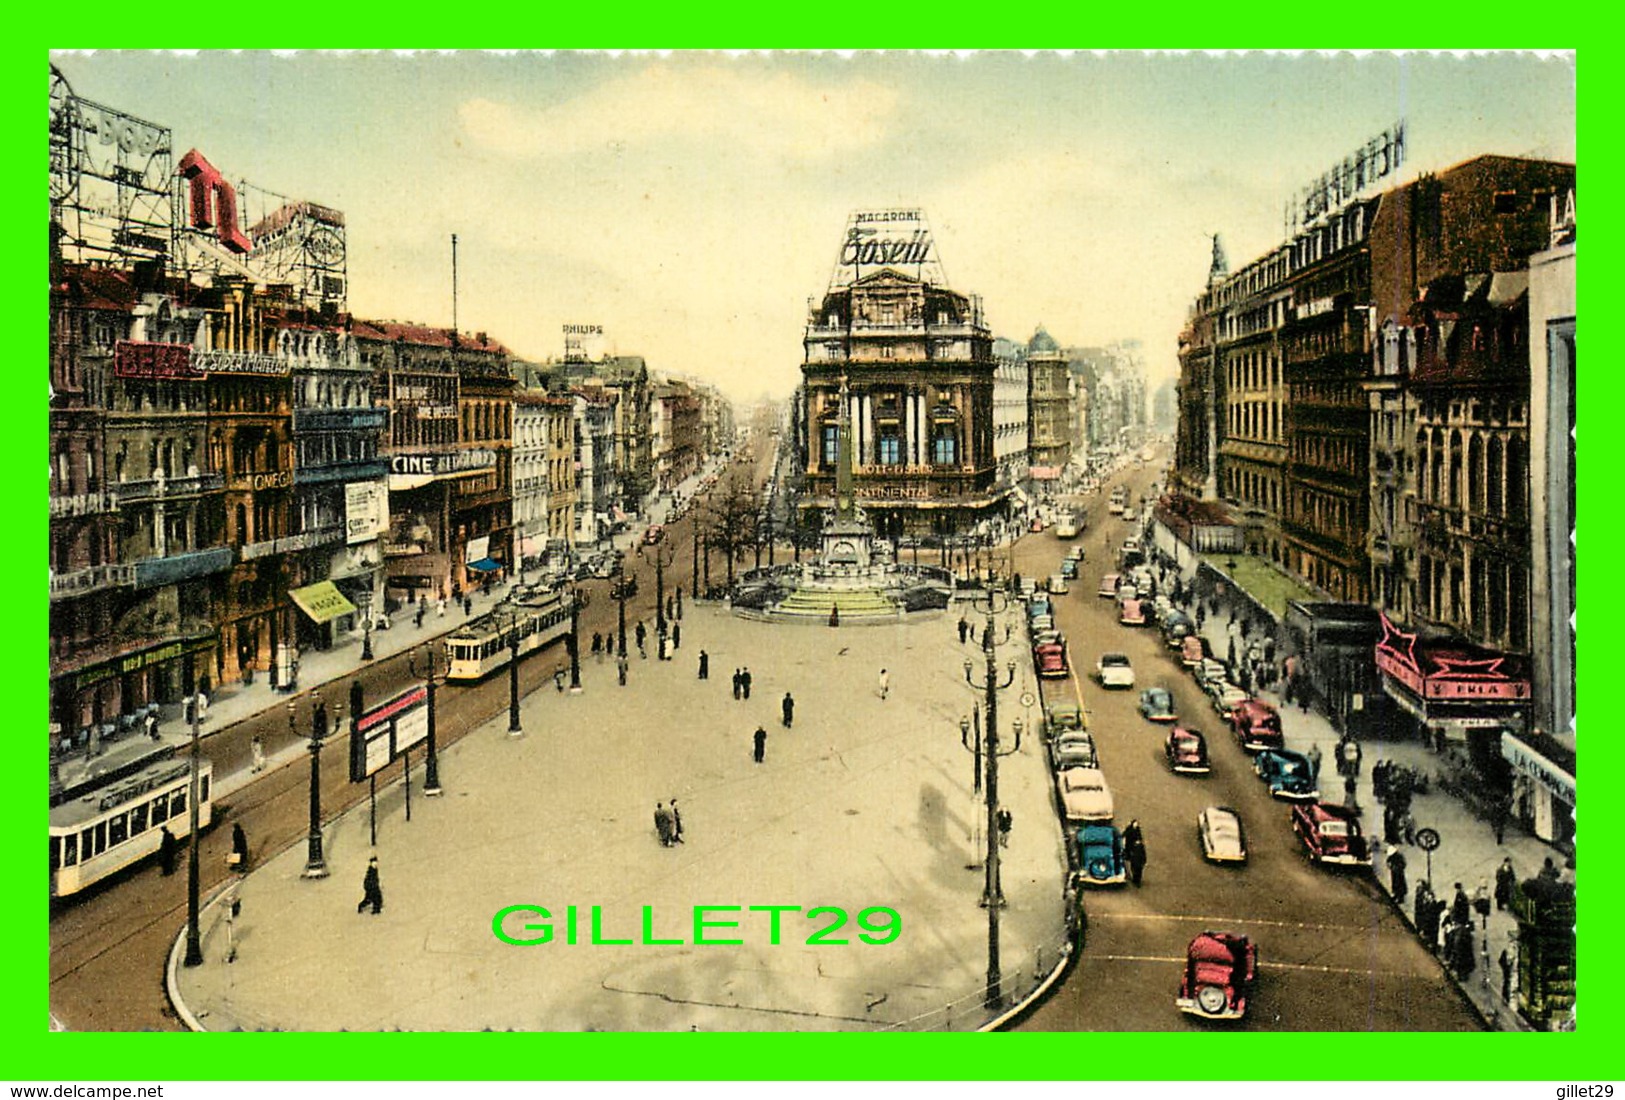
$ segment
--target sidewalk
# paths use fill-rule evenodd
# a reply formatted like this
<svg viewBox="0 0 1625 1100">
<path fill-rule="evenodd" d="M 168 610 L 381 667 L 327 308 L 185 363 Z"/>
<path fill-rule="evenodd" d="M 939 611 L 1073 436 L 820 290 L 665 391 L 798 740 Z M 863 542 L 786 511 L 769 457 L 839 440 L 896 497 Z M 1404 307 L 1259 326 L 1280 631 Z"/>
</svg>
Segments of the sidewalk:
<svg viewBox="0 0 1625 1100">
<path fill-rule="evenodd" d="M 1440 757 L 1430 748 L 1410 739 L 1374 740 L 1362 741 L 1362 759 L 1356 794 L 1362 828 L 1373 848 L 1373 878 L 1393 900 L 1383 835 L 1383 808 L 1372 790 L 1371 769 L 1380 760 L 1393 761 L 1431 777 L 1428 793 L 1413 796 L 1411 814 L 1418 829 L 1431 828 L 1439 833 L 1442 843 L 1431 855 L 1431 883 L 1434 894 L 1449 906 L 1458 882 L 1470 899 L 1481 882 L 1493 896 L 1496 871 L 1504 857 L 1510 857 L 1520 882 L 1534 876 L 1548 856 L 1559 857 L 1557 851 L 1509 820 L 1502 844 L 1497 844 L 1492 826 L 1456 797 L 1444 792 L 1439 781 Z M 1462 980 L 1449 975 L 1492 1030 L 1515 1031 L 1533 1030 L 1501 996 L 1500 952 L 1509 946 L 1514 960 L 1517 954 L 1517 924 L 1509 910 L 1492 910 L 1486 926 L 1478 925 L 1479 948 L 1473 972 Z M 1344 803 L 1343 777 L 1335 772 L 1335 753 L 1339 735 L 1325 714 L 1284 702 L 1276 690 L 1255 690 L 1255 695 L 1278 708 L 1288 748 L 1305 753 L 1318 746 L 1322 760 L 1321 800 Z M 1407 894 L 1394 904 L 1408 926 L 1414 929 L 1414 899 L 1417 883 L 1429 877 L 1429 855 L 1419 847 L 1402 842 L 1396 845 L 1405 855 Z M 1207 618 L 1201 631 L 1222 661 L 1228 647 L 1230 615 L 1222 605 L 1218 614 Z M 1514 967 L 1512 994 L 1515 1002 L 1517 974 Z"/>
<path fill-rule="evenodd" d="M 940 618 L 864 630 L 796 630 L 738 619 L 717 605 L 693 604 L 685 615 L 684 645 L 670 662 L 632 658 L 629 686 L 617 686 L 614 662 L 584 661 L 582 695 L 539 690 L 522 701 L 523 737 L 509 738 L 504 714 L 471 731 L 440 755 L 445 798 L 413 798 L 409 824 L 399 782 L 379 791 L 378 850 L 386 906 L 380 916 L 352 914 L 370 850 L 365 802 L 324 829 L 330 878 L 303 880 L 304 841 L 261 861 L 241 883 L 242 912 L 232 925 L 237 961 L 227 963 L 222 906 L 213 903 L 203 915 L 205 965 L 169 971 L 181 1014 L 203 1030 L 864 1030 L 974 1027 L 982 1021 L 988 912 L 980 906 L 980 807 L 971 799 L 972 757 L 961 748 L 958 720 L 974 704 L 953 627 Z M 1065 939 L 1064 857 L 1040 741 L 1029 737 L 1001 769 L 1001 796 L 1016 820 L 1003 859 L 1002 970 L 1007 1004 L 1053 970 Z M 711 933 L 745 942 L 700 950 L 692 932 L 694 906 L 764 906 L 802 906 L 784 919 L 782 943 L 769 943 L 763 913 L 713 913 L 741 924 Z M 549 908 L 554 941 L 526 948 L 497 940 L 492 915 L 512 904 Z M 857 914 L 878 905 L 899 913 L 903 933 L 889 945 L 863 943 Z M 662 849 L 650 824 L 655 802 L 681 800 L 686 844 Z M 805 918 L 813 906 L 840 906 L 849 919 L 832 944 L 804 942 L 833 917 Z M 726 674 L 749 661 L 754 673 L 752 700 L 732 699 Z M 764 764 L 751 760 L 751 731 L 759 724 L 769 732 Z M 780 701 L 788 689 L 797 699 L 794 729 L 781 727 Z M 882 665 L 895 666 L 889 700 L 879 698 L 874 678 Z M 694 665 L 703 645 L 713 676 L 699 682 Z M 566 942 L 566 906 L 577 907 L 576 942 Z M 592 906 L 601 906 L 603 939 L 590 938 Z M 531 916 L 515 915 L 504 927 L 518 936 Z"/>
</svg>

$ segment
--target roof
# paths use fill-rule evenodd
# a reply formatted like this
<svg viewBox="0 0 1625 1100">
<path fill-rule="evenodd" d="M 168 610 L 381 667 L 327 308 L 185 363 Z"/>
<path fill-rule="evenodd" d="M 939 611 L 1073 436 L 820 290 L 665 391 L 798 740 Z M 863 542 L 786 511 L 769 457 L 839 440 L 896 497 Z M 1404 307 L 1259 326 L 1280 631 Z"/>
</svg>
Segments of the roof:
<svg viewBox="0 0 1625 1100">
<path fill-rule="evenodd" d="M 1041 324 L 1027 345 L 1029 354 L 1036 352 L 1060 352 L 1060 345 L 1051 337 Z"/>
<path fill-rule="evenodd" d="M 468 349 L 504 355 L 509 354 L 507 349 L 484 333 L 460 333 L 451 329 L 406 322 L 355 319 L 352 324 L 352 334 L 363 339 L 399 341 L 425 346 Z"/>
</svg>

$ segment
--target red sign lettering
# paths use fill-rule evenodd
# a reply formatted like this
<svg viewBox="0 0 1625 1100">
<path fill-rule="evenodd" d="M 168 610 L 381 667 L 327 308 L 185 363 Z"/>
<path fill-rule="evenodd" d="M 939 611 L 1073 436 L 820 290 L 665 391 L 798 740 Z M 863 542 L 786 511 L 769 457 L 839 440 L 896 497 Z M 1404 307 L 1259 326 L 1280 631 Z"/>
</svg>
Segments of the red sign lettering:
<svg viewBox="0 0 1625 1100">
<path fill-rule="evenodd" d="M 190 200 L 191 222 L 196 229 L 215 227 L 218 238 L 224 247 L 237 254 L 245 254 L 252 250 L 252 244 L 239 227 L 235 190 L 197 150 L 192 149 L 183 158 L 178 169 L 180 174 L 190 182 Z"/>
</svg>

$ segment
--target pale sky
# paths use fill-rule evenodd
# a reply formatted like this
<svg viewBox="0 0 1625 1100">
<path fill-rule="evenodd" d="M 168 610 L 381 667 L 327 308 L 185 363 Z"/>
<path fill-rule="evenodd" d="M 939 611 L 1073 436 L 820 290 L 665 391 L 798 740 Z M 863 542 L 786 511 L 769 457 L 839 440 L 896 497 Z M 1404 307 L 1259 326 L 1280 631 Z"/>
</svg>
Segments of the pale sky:
<svg viewBox="0 0 1625 1100">
<path fill-rule="evenodd" d="M 177 158 L 195 146 L 227 177 L 343 210 L 348 221 L 350 309 L 360 317 L 451 324 L 450 234 L 459 235 L 459 327 L 488 333 L 533 360 L 562 355 L 564 323 L 603 325 L 606 351 L 646 356 L 652 368 L 710 379 L 736 399 L 787 395 L 799 379 L 807 299 L 824 293 L 852 210 L 894 207 L 923 208 L 953 289 L 981 296 L 993 333 L 1025 342 L 1040 323 L 1064 346 L 1140 338 L 1153 383 L 1176 373 L 1176 334 L 1209 269 L 1209 232 L 1221 233 L 1233 270 L 1282 241 L 1282 208 L 1294 193 L 1401 117 L 1407 122 L 1408 159 L 1400 181 L 1485 153 L 1575 159 L 1573 56 L 1285 55 L 835 55 L 220 54 L 198 57 L 133 52 L 52 55 L 76 94 L 172 129 Z"/>
</svg>

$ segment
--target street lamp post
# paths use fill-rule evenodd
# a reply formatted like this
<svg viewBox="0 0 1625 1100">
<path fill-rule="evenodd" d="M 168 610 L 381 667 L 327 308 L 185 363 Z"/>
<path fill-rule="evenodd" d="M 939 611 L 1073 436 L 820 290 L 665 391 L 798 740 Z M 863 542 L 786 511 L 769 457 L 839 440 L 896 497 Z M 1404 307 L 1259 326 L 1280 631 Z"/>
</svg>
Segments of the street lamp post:
<svg viewBox="0 0 1625 1100">
<path fill-rule="evenodd" d="M 371 637 L 373 621 L 371 610 L 371 604 L 370 593 L 368 598 L 364 600 L 361 610 L 363 617 L 363 644 L 361 654 L 362 660 L 370 660 L 374 659 Z"/>
<path fill-rule="evenodd" d="M 580 676 L 578 627 L 579 627 L 579 612 L 586 595 L 585 591 L 576 585 L 571 588 L 571 627 L 568 639 L 568 653 L 570 661 L 570 693 L 579 694 L 582 690 Z"/>
<path fill-rule="evenodd" d="M 510 686 L 510 723 L 508 731 L 509 737 L 516 738 L 523 735 L 520 714 L 519 668 L 519 643 L 518 614 L 510 610 L 509 616 Z"/>
<path fill-rule="evenodd" d="M 695 512 L 691 526 L 693 562 L 691 595 L 695 599 L 699 599 L 700 557 L 700 540 L 698 502 L 695 503 Z"/>
<path fill-rule="evenodd" d="M 200 748 L 200 719 L 196 702 L 197 683 L 194 658 L 188 658 L 189 671 L 188 680 L 192 685 L 189 805 L 188 906 L 187 940 L 184 966 L 194 967 L 203 963 L 199 917 L 200 871 L 198 859 L 199 838 Z"/>
<path fill-rule="evenodd" d="M 617 650 L 617 656 L 623 658 L 627 656 L 626 639 L 626 614 L 625 609 L 627 580 L 623 566 L 614 590 L 618 605 Z"/>
<path fill-rule="evenodd" d="M 326 878 L 329 872 L 324 859 L 321 824 L 320 777 L 320 753 L 327 730 L 327 712 L 320 695 L 316 693 L 313 698 L 312 733 L 309 748 L 311 763 L 309 785 L 309 825 L 307 843 L 307 862 L 302 874 L 302 878 Z M 289 702 L 289 728 L 296 733 L 296 720 L 294 702 Z"/>
<path fill-rule="evenodd" d="M 427 697 L 425 786 L 422 793 L 429 798 L 442 795 L 443 790 L 439 781 L 436 724 L 436 692 L 438 685 L 435 668 L 435 643 L 424 643 L 426 662 L 425 682 Z M 409 673 L 414 679 L 418 675 L 413 654 L 408 651 Z"/>
<path fill-rule="evenodd" d="M 664 609 L 665 597 L 663 570 L 669 556 L 656 544 L 651 548 L 648 556 L 652 556 L 656 567 L 657 595 L 655 613 L 656 617 L 657 657 L 660 661 L 667 659 L 666 647 L 668 627 Z M 637 552 L 640 559 L 646 558 L 645 552 L 646 546 L 640 545 Z M 670 556 L 675 559 L 675 550 Z"/>
<path fill-rule="evenodd" d="M 1000 811 L 998 793 L 998 759 L 1019 751 L 1022 730 L 1019 724 L 1014 725 L 1015 741 L 1011 748 L 1001 753 L 997 726 L 997 695 L 1014 683 L 1016 667 L 1013 660 L 1007 662 L 1005 679 L 999 683 L 996 646 L 1009 642 L 1011 632 L 1008 624 L 1002 639 L 995 636 L 996 616 L 1006 602 L 995 589 L 986 591 L 987 615 L 983 636 L 985 666 L 980 683 L 973 676 L 975 663 L 968 658 L 963 662 L 966 683 L 984 692 L 985 723 L 983 745 L 983 759 L 985 772 L 986 834 L 985 883 L 981 904 L 988 909 L 988 958 L 985 1006 L 992 1011 L 1002 1007 L 999 910 L 1005 904 L 1000 876 L 998 815 Z"/>
</svg>

